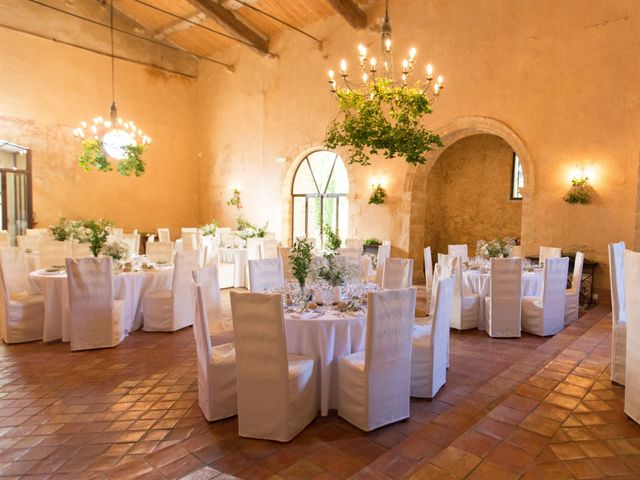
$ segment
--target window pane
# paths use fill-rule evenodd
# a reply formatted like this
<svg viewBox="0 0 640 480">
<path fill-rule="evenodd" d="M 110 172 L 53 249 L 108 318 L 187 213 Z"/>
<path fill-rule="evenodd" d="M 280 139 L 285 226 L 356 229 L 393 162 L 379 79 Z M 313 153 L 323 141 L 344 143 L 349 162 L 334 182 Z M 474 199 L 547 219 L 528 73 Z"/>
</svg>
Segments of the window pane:
<svg viewBox="0 0 640 480">
<path fill-rule="evenodd" d="M 300 237 L 305 236 L 305 222 L 306 216 L 305 205 L 306 197 L 293 197 L 293 239 Z"/>
<path fill-rule="evenodd" d="M 307 236 L 316 240 L 316 245 L 320 245 L 320 237 L 321 215 L 321 203 L 322 199 L 319 197 L 308 198 L 308 227 Z"/>
<path fill-rule="evenodd" d="M 336 160 L 335 166 L 327 189 L 327 193 L 343 193 L 345 194 L 349 192 L 349 185 L 347 172 L 344 163 L 339 156 Z"/>
<path fill-rule="evenodd" d="M 309 155 L 308 158 L 314 176 L 321 193 L 325 193 L 326 186 L 329 179 L 336 155 L 335 153 L 328 151 L 316 151 Z"/>
<path fill-rule="evenodd" d="M 511 197 L 514 199 L 519 199 L 523 198 L 521 190 L 524 186 L 524 178 L 522 166 L 519 157 L 516 155 L 514 155 L 513 163 L 513 167 L 512 190 Z"/>
<path fill-rule="evenodd" d="M 325 197 L 324 200 L 323 219 L 323 223 L 330 226 L 334 231 L 337 226 L 337 198 L 333 197 Z"/>
<path fill-rule="evenodd" d="M 344 196 L 340 196 L 338 204 L 338 217 L 339 225 L 338 232 L 341 238 L 344 239 L 348 236 L 348 199 Z"/>
<path fill-rule="evenodd" d="M 315 186 L 307 160 L 303 160 L 298 169 L 294 178 L 293 191 L 294 194 L 306 194 L 317 193 L 317 190 Z"/>
</svg>

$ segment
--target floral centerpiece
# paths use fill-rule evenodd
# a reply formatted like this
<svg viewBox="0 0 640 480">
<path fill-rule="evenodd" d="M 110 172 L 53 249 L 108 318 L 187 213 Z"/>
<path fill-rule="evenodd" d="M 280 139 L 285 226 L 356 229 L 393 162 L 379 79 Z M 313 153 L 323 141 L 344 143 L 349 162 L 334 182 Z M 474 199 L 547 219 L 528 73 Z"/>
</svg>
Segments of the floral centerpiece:
<svg viewBox="0 0 640 480">
<path fill-rule="evenodd" d="M 244 216 L 241 215 L 236 218 L 237 236 L 243 240 L 245 240 L 248 238 L 264 238 L 268 227 L 268 223 L 267 221 L 263 227 L 258 227 L 248 222 Z"/>
<path fill-rule="evenodd" d="M 476 254 L 487 259 L 492 258 L 506 258 L 510 256 L 513 248 L 516 244 L 515 239 L 510 237 L 500 237 L 488 242 L 484 240 L 478 240 L 476 247 Z"/>
<path fill-rule="evenodd" d="M 49 227 L 49 231 L 54 239 L 59 241 L 74 240 L 80 243 L 88 243 L 94 256 L 98 256 L 107 240 L 108 234 L 108 227 L 112 226 L 112 222 L 100 219 L 98 220 L 68 220 L 63 217 L 54 224 Z"/>
<path fill-rule="evenodd" d="M 126 243 L 115 240 L 103 245 L 101 252 L 103 255 L 112 257 L 116 261 L 126 260 L 130 254 L 129 247 Z"/>
<path fill-rule="evenodd" d="M 215 219 L 213 219 L 211 223 L 207 224 L 204 225 L 200 227 L 200 232 L 202 236 L 215 236 L 217 229 L 217 223 Z"/>
<path fill-rule="evenodd" d="M 309 275 L 313 257 L 312 254 L 312 246 L 310 242 L 305 239 L 301 239 L 296 241 L 291 250 L 289 258 L 291 272 L 294 278 L 297 280 L 301 290 L 304 290 L 308 275 Z"/>
</svg>

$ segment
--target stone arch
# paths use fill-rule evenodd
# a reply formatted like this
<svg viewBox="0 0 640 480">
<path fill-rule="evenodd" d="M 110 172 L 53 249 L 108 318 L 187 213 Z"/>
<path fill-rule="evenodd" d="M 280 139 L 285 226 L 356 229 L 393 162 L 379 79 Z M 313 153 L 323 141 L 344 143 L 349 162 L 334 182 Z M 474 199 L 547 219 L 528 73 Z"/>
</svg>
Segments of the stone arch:
<svg viewBox="0 0 640 480">
<path fill-rule="evenodd" d="M 480 134 L 491 134 L 499 137 L 509 144 L 519 157 L 523 166 L 525 185 L 523 191 L 521 239 L 525 253 L 531 253 L 529 243 L 533 236 L 535 219 L 533 210 L 534 190 L 534 170 L 532 158 L 529 149 L 517 133 L 507 125 L 490 117 L 476 116 L 458 118 L 437 131 L 446 147 L 427 153 L 425 163 L 412 168 L 407 174 L 404 184 L 406 194 L 402 211 L 409 211 L 409 220 L 405 226 L 405 231 L 401 237 L 402 241 L 400 248 L 408 252 L 409 257 L 414 259 L 417 265 L 422 263 L 422 252 L 424 241 L 426 189 L 426 183 L 431 169 L 438 158 L 446 148 L 462 138 Z M 422 268 L 416 268 L 417 277 L 422 276 Z"/>
<path fill-rule="evenodd" d="M 291 230 L 293 207 L 291 193 L 294 177 L 297 170 L 302 160 L 313 152 L 322 150 L 335 152 L 342 158 L 347 172 L 349 184 L 349 191 L 347 196 L 350 210 L 354 207 L 354 200 L 356 197 L 356 185 L 354 173 L 352 165 L 345 161 L 342 152 L 330 150 L 323 146 L 319 145 L 305 149 L 299 154 L 295 158 L 287 168 L 283 176 L 281 184 L 281 193 L 282 217 L 280 237 L 283 243 L 292 245 Z M 353 228 L 350 221 L 349 232 Z"/>
</svg>

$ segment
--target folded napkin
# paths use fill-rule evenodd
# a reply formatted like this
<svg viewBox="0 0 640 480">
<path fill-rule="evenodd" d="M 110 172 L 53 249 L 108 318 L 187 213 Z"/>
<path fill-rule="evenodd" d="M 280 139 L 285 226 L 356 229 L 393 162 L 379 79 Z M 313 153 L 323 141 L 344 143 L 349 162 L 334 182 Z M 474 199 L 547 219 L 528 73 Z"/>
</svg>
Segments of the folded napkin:
<svg viewBox="0 0 640 480">
<path fill-rule="evenodd" d="M 306 312 L 300 313 L 293 313 L 291 314 L 291 318 L 296 319 L 303 319 L 301 320 L 307 319 L 311 319 L 320 316 L 320 312 L 310 311 Z"/>
</svg>

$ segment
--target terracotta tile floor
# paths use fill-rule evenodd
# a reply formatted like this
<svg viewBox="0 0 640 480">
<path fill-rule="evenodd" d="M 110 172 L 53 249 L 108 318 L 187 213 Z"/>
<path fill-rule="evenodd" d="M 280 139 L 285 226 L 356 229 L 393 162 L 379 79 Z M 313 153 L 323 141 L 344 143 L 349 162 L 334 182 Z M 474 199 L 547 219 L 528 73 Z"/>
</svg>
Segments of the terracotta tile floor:
<svg viewBox="0 0 640 480">
<path fill-rule="evenodd" d="M 205 479 L 318 479 L 487 479 L 640 478 L 640 428 L 623 414 L 624 389 L 609 382 L 610 322 L 608 309 L 597 307 L 555 337 L 544 339 L 527 335 L 520 339 L 494 340 L 477 331 L 451 334 L 451 364 L 446 385 L 433 401 L 413 400 L 410 419 L 366 435 L 334 415 L 317 419 L 288 445 L 238 438 L 236 419 L 207 424 L 197 406 L 195 350 L 191 328 L 172 334 L 134 333 L 115 349 L 71 353 L 66 343 L 0 346 L 0 478 Z"/>
</svg>

